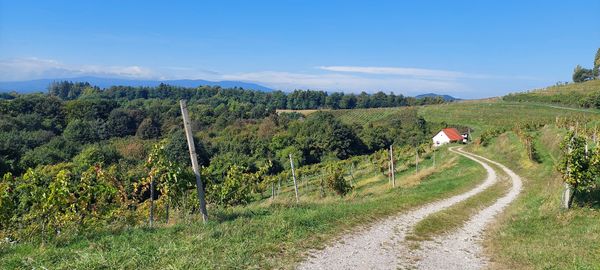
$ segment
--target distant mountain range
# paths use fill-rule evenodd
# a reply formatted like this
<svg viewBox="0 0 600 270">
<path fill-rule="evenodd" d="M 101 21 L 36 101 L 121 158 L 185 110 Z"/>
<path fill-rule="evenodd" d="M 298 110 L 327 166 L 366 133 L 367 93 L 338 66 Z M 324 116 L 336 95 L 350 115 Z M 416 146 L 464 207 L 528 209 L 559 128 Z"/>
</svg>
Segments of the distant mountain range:
<svg viewBox="0 0 600 270">
<path fill-rule="evenodd" d="M 89 77 L 77 77 L 74 78 L 41 79 L 24 81 L 8 81 L 0 82 L 0 92 L 9 92 L 14 91 L 21 93 L 46 92 L 49 84 L 56 81 L 88 82 L 91 84 L 103 88 L 120 85 L 123 86 L 146 86 L 150 87 L 157 86 L 162 83 L 174 86 L 187 87 L 210 86 L 220 86 L 224 88 L 229 88 L 238 87 L 248 89 L 268 92 L 274 90 L 258 84 L 239 81 L 221 81 L 191 80 L 140 80 L 113 78 Z"/>
<path fill-rule="evenodd" d="M 441 95 L 433 93 L 426 93 L 428 94 L 423 94 L 415 96 L 415 98 L 435 97 L 441 97 L 446 101 L 452 101 L 461 100 L 461 99 L 453 97 L 454 96 L 446 95 Z"/>
<path fill-rule="evenodd" d="M 220 86 L 224 88 L 230 88 L 237 87 L 245 89 L 263 91 L 267 93 L 274 90 L 265 86 L 253 83 L 238 81 L 218 81 L 196 80 L 182 79 L 184 80 L 140 80 L 116 78 L 107 78 L 86 76 L 88 77 L 63 78 L 49 79 L 42 79 L 23 81 L 0 81 L 0 92 L 10 92 L 15 91 L 19 93 L 25 93 L 46 92 L 49 84 L 56 81 L 88 82 L 91 84 L 103 88 L 107 88 L 113 86 L 145 86 L 152 87 L 157 86 L 162 83 L 174 86 L 187 87 L 210 86 Z M 447 101 L 461 100 L 449 95 L 441 95 L 433 93 L 428 93 L 415 96 L 415 98 L 434 97 L 440 96 Z"/>
</svg>

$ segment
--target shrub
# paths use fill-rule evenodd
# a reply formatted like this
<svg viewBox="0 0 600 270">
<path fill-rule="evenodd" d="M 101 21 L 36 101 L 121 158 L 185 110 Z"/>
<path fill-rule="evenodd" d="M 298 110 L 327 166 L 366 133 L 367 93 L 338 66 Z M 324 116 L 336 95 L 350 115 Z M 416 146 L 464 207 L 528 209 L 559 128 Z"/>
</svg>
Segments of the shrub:
<svg viewBox="0 0 600 270">
<path fill-rule="evenodd" d="M 344 177 L 344 173 L 342 168 L 338 166 L 333 166 L 329 168 L 329 175 L 327 178 L 327 186 L 331 189 L 337 194 L 343 197 L 354 188 L 348 183 Z"/>
</svg>

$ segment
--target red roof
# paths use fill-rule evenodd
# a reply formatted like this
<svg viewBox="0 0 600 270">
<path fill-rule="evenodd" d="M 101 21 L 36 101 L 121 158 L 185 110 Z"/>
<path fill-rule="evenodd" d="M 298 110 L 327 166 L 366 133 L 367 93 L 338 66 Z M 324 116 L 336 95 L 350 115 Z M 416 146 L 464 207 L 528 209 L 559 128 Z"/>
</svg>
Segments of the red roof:
<svg viewBox="0 0 600 270">
<path fill-rule="evenodd" d="M 457 129 L 453 128 L 446 128 L 442 130 L 451 141 L 459 141 L 463 140 L 463 138 L 461 134 L 459 133 Z"/>
</svg>

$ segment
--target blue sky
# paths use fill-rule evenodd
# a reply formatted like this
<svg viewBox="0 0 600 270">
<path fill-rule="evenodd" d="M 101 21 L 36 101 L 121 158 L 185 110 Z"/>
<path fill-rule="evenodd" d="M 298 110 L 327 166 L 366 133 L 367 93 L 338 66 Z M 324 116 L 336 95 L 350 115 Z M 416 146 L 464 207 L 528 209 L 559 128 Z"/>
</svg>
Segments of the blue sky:
<svg viewBox="0 0 600 270">
<path fill-rule="evenodd" d="M 249 81 L 284 90 L 299 88 L 351 92 L 374 92 L 379 90 L 411 95 L 427 92 L 445 93 L 465 98 L 480 98 L 551 85 L 559 81 L 569 81 L 575 64 L 591 67 L 596 50 L 600 45 L 600 1 L 303 1 L 29 1 L 0 1 L 0 81 L 21 80 L 89 75 L 146 79 L 193 79 Z"/>
</svg>

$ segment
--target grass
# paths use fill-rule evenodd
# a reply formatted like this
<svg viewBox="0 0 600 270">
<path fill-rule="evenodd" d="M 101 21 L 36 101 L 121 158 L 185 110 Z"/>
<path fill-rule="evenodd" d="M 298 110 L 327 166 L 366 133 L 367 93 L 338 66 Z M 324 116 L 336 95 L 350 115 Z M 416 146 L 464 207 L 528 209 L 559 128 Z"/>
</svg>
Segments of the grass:
<svg viewBox="0 0 600 270">
<path fill-rule="evenodd" d="M 477 131 L 493 128 L 502 128 L 511 129 L 517 121 L 553 124 L 557 117 L 578 117 L 591 116 L 587 113 L 570 110 L 564 110 L 547 106 L 539 106 L 535 104 L 505 102 L 499 101 L 488 101 L 484 102 L 474 102 L 452 103 L 436 106 L 424 106 L 419 112 L 427 121 L 436 122 L 444 122 L 450 124 L 457 124 L 470 126 Z"/>
<path fill-rule="evenodd" d="M 598 99 L 600 96 L 600 80 L 593 80 L 580 83 L 571 83 L 564 85 L 558 85 L 541 89 L 537 89 L 532 91 L 520 93 L 515 93 L 507 95 L 502 99 L 509 101 L 530 102 L 551 103 L 569 106 L 592 108 L 598 108 Z"/>
<path fill-rule="evenodd" d="M 419 112 L 427 121 L 444 122 L 451 124 L 467 125 L 479 130 L 500 127 L 510 130 L 517 121 L 534 121 L 549 124 L 536 133 L 534 144 L 540 158 L 540 163 L 528 160 L 524 146 L 512 131 L 493 139 L 489 147 L 471 146 L 471 151 L 502 163 L 523 177 L 524 184 L 522 194 L 498 217 L 497 222 L 488 229 L 484 244 L 486 252 L 493 262 L 492 268 L 499 269 L 600 269 L 600 221 L 600 212 L 598 206 L 599 197 L 596 193 L 596 206 L 577 206 L 568 212 L 560 209 L 562 182 L 554 167 L 560 156 L 559 143 L 566 132 L 553 126 L 555 117 L 599 119 L 597 111 L 593 110 L 578 111 L 541 104 L 505 102 L 494 100 L 476 102 L 458 103 L 422 107 Z"/>
<path fill-rule="evenodd" d="M 283 109 L 277 109 L 276 112 L 277 114 L 286 113 L 299 113 L 306 116 L 315 112 L 324 111 L 332 111 L 329 109 L 311 109 L 301 110 Z"/>
<path fill-rule="evenodd" d="M 552 95 L 562 93 L 588 93 L 596 91 L 600 91 L 600 80 L 593 80 L 580 83 L 571 83 L 564 85 L 557 85 L 539 89 L 536 89 L 532 91 L 528 91 L 527 93 L 535 94 L 540 95 Z"/>
<path fill-rule="evenodd" d="M 116 231 L 107 231 L 75 236 L 64 236 L 57 240 L 42 246 L 34 243 L 0 244 L 0 269 L 28 268 L 75 269 L 89 269 L 112 268 L 135 269 L 144 268 L 159 269 L 232 269 L 292 268 L 307 249 L 321 247 L 328 241 L 344 232 L 383 217 L 397 213 L 437 199 L 464 192 L 482 180 L 483 168 L 473 161 L 461 157 L 456 160 L 457 166 L 425 177 L 416 185 L 409 188 L 382 189 L 375 193 L 356 191 L 354 195 L 343 198 L 331 198 L 324 202 L 312 202 L 305 200 L 299 205 L 280 203 L 258 203 L 247 206 L 212 210 L 210 223 L 203 225 L 197 221 L 153 228 L 138 228 Z M 381 181 L 365 178 L 356 181 L 368 180 L 387 183 L 386 177 Z"/>
<path fill-rule="evenodd" d="M 365 162 L 356 169 L 356 190 L 344 198 L 329 196 L 323 199 L 315 187 L 316 179 L 305 179 L 301 191 L 301 205 L 291 204 L 293 191 L 287 186 L 275 201 L 265 200 L 247 206 L 211 210 L 211 222 L 205 225 L 193 220 L 174 225 L 99 232 L 75 236 L 63 235 L 60 239 L 42 246 L 34 243 L 0 244 L 0 269 L 27 268 L 77 269 L 122 268 L 128 269 L 147 268 L 176 269 L 183 268 L 206 269 L 239 268 L 292 268 L 307 249 L 318 248 L 344 232 L 356 229 L 375 220 L 439 199 L 466 191 L 478 183 L 485 172 L 481 166 L 461 156 L 455 165 L 444 170 L 430 169 L 431 159 L 423 160 L 420 175 L 415 176 L 410 166 L 402 167 L 397 176 L 399 187 L 391 190 L 386 177 L 375 171 Z M 521 142 L 511 131 L 493 139 L 488 147 L 471 146 L 472 151 L 503 163 L 524 177 L 524 190 L 489 229 L 484 243 L 486 252 L 497 269 L 600 269 L 600 212 L 598 207 L 576 207 L 568 212 L 559 209 L 561 181 L 553 166 L 559 157 L 558 144 L 563 132 L 549 125 L 537 133 L 535 143 L 541 162 L 537 163 L 528 160 Z M 427 121 L 470 126 L 476 129 L 474 135 L 484 129 L 500 127 L 510 130 L 516 121 L 528 121 L 552 124 L 556 117 L 585 117 L 600 119 L 599 114 L 569 110 L 534 104 L 485 100 L 419 107 L 419 112 Z M 484 194 L 432 217 L 418 228 L 420 237 L 430 237 L 458 227 L 482 205 L 487 204 L 502 191 L 490 189 Z M 347 123 L 361 123 L 371 121 L 388 121 L 409 108 L 388 108 L 340 111 L 331 112 Z"/>
<path fill-rule="evenodd" d="M 447 209 L 433 214 L 416 224 L 412 231 L 406 238 L 413 241 L 432 240 L 434 237 L 451 232 L 459 228 L 474 215 L 480 211 L 496 202 L 496 200 L 506 193 L 509 185 L 507 181 L 503 180 L 493 185 L 482 192 L 470 198 Z"/>
<path fill-rule="evenodd" d="M 391 108 L 375 108 L 361 109 L 339 110 L 335 110 L 330 112 L 344 123 L 350 125 L 358 124 L 359 125 L 364 125 L 368 123 L 376 124 L 380 122 L 384 122 L 389 121 L 404 113 L 410 113 L 411 110 L 415 110 L 415 107 L 395 107 Z"/>
<path fill-rule="evenodd" d="M 552 127 L 546 127 L 539 132 L 535 143 L 541 159 L 541 163 L 528 162 L 523 148 L 515 135 L 509 132 L 499 137 L 487 148 L 475 147 L 474 152 L 494 159 L 508 166 L 524 178 L 524 190 L 515 202 L 509 206 L 496 223 L 488 232 L 485 244 L 487 252 L 494 263 L 492 268 L 503 269 L 600 269 L 600 244 L 600 213 L 599 208 L 575 206 L 573 210 L 566 211 L 560 210 L 561 179 L 554 169 L 555 162 L 559 157 L 558 144 L 564 132 Z"/>
</svg>

